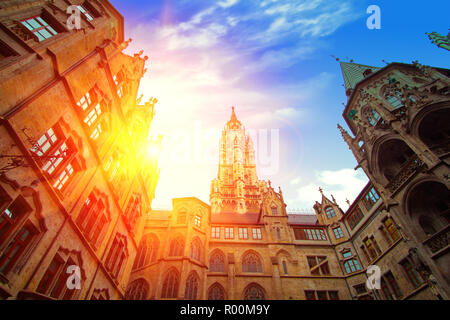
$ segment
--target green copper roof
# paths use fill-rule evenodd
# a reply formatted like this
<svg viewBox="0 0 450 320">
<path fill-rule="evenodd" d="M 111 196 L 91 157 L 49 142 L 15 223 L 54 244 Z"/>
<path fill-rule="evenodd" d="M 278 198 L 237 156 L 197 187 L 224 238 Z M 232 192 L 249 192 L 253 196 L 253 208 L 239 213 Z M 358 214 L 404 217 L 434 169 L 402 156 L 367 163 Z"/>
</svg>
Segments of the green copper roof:
<svg viewBox="0 0 450 320">
<path fill-rule="evenodd" d="M 374 72 L 375 72 L 381 69 L 381 68 L 364 65 L 354 63 L 342 62 L 340 63 L 345 85 L 346 90 L 351 89 L 353 89 L 356 85 L 356 84 L 365 78 L 363 74 L 367 69 L 371 69 L 373 73 Z"/>
<path fill-rule="evenodd" d="M 428 36 L 431 41 L 439 47 L 447 50 L 450 51 L 450 33 L 446 36 L 440 34 L 436 32 L 431 32 L 433 33 L 427 33 Z"/>
</svg>

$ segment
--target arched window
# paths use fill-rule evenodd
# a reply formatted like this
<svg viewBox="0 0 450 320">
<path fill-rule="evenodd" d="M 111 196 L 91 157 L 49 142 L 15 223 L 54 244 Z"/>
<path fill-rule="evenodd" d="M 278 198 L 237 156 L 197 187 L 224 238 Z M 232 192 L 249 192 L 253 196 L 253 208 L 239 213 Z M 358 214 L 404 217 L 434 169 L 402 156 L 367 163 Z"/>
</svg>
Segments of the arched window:
<svg viewBox="0 0 450 320">
<path fill-rule="evenodd" d="M 259 285 L 255 284 L 251 284 L 245 289 L 244 294 L 244 300 L 264 300 L 265 298 L 264 291 Z"/>
<path fill-rule="evenodd" d="M 223 287 L 218 283 L 215 283 L 209 288 L 208 293 L 208 300 L 224 300 L 225 298 L 225 291 Z"/>
<path fill-rule="evenodd" d="M 288 274 L 287 264 L 285 260 L 283 260 L 282 263 L 284 274 L 288 275 L 286 274 Z"/>
<path fill-rule="evenodd" d="M 202 246 L 201 242 L 197 239 L 196 238 L 193 242 L 192 240 L 190 255 L 192 259 L 200 261 L 201 257 L 201 246 Z"/>
<path fill-rule="evenodd" d="M 178 293 L 179 279 L 178 274 L 176 270 L 172 269 L 167 274 L 163 283 L 161 298 L 177 298 Z"/>
<path fill-rule="evenodd" d="M 199 284 L 199 279 L 196 273 L 195 272 L 191 272 L 186 281 L 185 294 L 185 299 L 190 300 L 195 300 L 197 299 L 197 295 Z"/>
<path fill-rule="evenodd" d="M 257 254 L 253 253 L 254 252 L 250 252 L 246 254 L 245 254 L 242 260 L 242 268 L 243 272 L 262 272 L 262 266 L 261 261 Z"/>
<path fill-rule="evenodd" d="M 125 299 L 128 300 L 146 300 L 147 298 L 148 293 L 149 289 L 149 286 L 146 280 L 142 279 L 137 279 L 130 283 L 128 287 L 125 295 Z"/>
<path fill-rule="evenodd" d="M 179 237 L 171 241 L 170 247 L 169 256 L 182 256 L 183 254 L 184 246 L 184 242 L 182 238 L 180 237 Z"/>
<path fill-rule="evenodd" d="M 140 244 L 138 253 L 135 260 L 134 267 L 132 268 L 140 268 L 150 263 L 155 261 L 157 257 L 159 246 L 159 240 L 155 235 L 151 234 L 152 235 L 147 235 L 142 239 Z"/>
<path fill-rule="evenodd" d="M 331 218 L 336 216 L 336 214 L 333 208 L 331 207 L 327 207 L 326 210 L 325 209 L 328 218 Z"/>
<path fill-rule="evenodd" d="M 224 261 L 225 259 L 223 253 L 217 251 L 213 253 L 210 258 L 210 271 L 213 272 L 224 272 L 224 268 L 225 264 Z"/>
</svg>

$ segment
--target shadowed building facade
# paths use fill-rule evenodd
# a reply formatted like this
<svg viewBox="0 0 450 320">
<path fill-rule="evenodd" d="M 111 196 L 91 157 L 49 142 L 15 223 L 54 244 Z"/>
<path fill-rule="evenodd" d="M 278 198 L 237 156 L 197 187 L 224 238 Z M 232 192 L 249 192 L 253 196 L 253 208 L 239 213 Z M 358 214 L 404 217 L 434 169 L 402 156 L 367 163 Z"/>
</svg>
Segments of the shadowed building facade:
<svg viewBox="0 0 450 320">
<path fill-rule="evenodd" d="M 0 253 L 0 299 L 122 299 L 142 234 L 144 218 L 149 212 L 158 177 L 156 159 L 145 161 L 149 128 L 154 112 L 154 100 L 142 105 L 136 99 L 139 82 L 145 71 L 144 67 L 146 58 L 138 54 L 131 56 L 122 53 L 129 41 L 124 42 L 123 17 L 106 1 L 3 1 L 0 5 Z M 81 15 L 80 29 L 69 30 L 66 23 L 70 15 L 66 13 L 68 5 L 77 5 Z M 70 289 L 65 283 L 73 283 Z"/>
</svg>

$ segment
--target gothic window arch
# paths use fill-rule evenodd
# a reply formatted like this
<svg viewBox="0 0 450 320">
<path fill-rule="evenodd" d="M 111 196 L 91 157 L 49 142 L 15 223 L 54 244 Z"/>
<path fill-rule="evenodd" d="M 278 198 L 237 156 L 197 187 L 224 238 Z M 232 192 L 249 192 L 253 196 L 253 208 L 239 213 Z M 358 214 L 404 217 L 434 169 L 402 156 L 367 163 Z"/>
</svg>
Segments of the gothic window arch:
<svg viewBox="0 0 450 320">
<path fill-rule="evenodd" d="M 244 291 L 244 300 L 265 300 L 265 296 L 264 289 L 259 285 L 255 283 L 251 283 L 253 284 L 248 285 Z"/>
<path fill-rule="evenodd" d="M 170 245 L 169 256 L 182 256 L 184 251 L 184 242 L 181 236 L 179 236 L 171 241 Z"/>
<path fill-rule="evenodd" d="M 118 281 L 124 266 L 126 265 L 126 261 L 128 257 L 127 239 L 123 234 L 117 233 L 111 246 L 109 250 L 108 255 L 105 262 L 105 266 L 115 280 Z"/>
<path fill-rule="evenodd" d="M 217 282 L 210 286 L 210 287 L 208 290 L 208 300 L 225 300 L 225 292 L 224 288 Z"/>
<path fill-rule="evenodd" d="M 149 285 L 147 281 L 141 278 L 136 280 L 135 280 L 131 283 L 128 286 L 127 290 L 125 294 L 125 299 L 128 300 L 146 300 L 148 295 L 149 289 Z"/>
<path fill-rule="evenodd" d="M 242 262 L 242 271 L 245 272 L 250 272 L 261 273 L 262 271 L 262 265 L 260 257 L 255 253 L 253 252 L 247 252 L 247 253 L 243 255 Z"/>
<path fill-rule="evenodd" d="M 196 300 L 200 281 L 198 276 L 196 272 L 194 271 L 192 272 L 191 272 L 186 281 L 185 294 L 185 299 L 190 300 Z"/>
<path fill-rule="evenodd" d="M 179 277 L 178 273 L 175 269 L 171 269 L 166 275 L 166 276 L 163 283 L 162 289 L 161 298 L 177 298 L 178 294 L 179 281 Z"/>
<path fill-rule="evenodd" d="M 38 193 L 29 187 L 24 187 L 20 188 L 22 193 L 10 196 L 7 191 L 0 186 L 0 271 L 5 277 L 11 272 L 19 273 L 24 264 L 30 255 L 41 235 L 47 230 L 44 219 L 41 215 L 42 207 Z M 25 197 L 32 196 L 32 202 L 28 202 Z M 8 179 L 5 174 L 2 180 L 4 181 Z M 18 189 L 18 185 L 12 189 Z"/>
<path fill-rule="evenodd" d="M 330 206 L 326 208 L 325 211 L 328 218 L 332 218 L 336 216 L 336 214 L 334 210 L 331 206 Z"/>
<path fill-rule="evenodd" d="M 213 272 L 224 272 L 225 270 L 225 257 L 223 253 L 221 251 L 217 250 L 213 252 L 210 257 L 210 271 Z"/>
<path fill-rule="evenodd" d="M 129 230 L 133 230 L 137 220 L 141 215 L 141 195 L 139 194 L 134 194 L 130 199 L 128 203 L 127 207 L 125 211 L 125 219 L 127 226 Z"/>
<path fill-rule="evenodd" d="M 278 215 L 278 208 L 273 204 L 271 207 L 271 212 L 273 216 L 274 214 L 274 216 Z"/>
<path fill-rule="evenodd" d="M 160 243 L 158 238 L 153 234 L 148 234 L 150 235 L 145 235 L 141 241 L 134 265 L 134 269 L 140 268 L 147 265 L 152 262 L 156 261 L 158 253 Z"/>
<path fill-rule="evenodd" d="M 109 291 L 108 289 L 94 289 L 94 290 L 91 296 L 91 300 L 110 300 L 110 296 Z"/>
<path fill-rule="evenodd" d="M 83 260 L 80 251 L 72 251 L 64 248 L 60 248 L 48 266 L 36 290 L 39 293 L 52 297 L 52 298 L 66 300 L 77 299 L 77 296 L 81 290 L 76 289 L 75 285 L 71 290 L 66 284 L 71 274 L 75 274 L 73 270 L 69 269 L 73 266 L 80 268 L 80 273 L 81 279 L 74 278 L 73 280 L 78 280 L 82 284 L 86 278 L 85 272 L 83 268 Z"/>
<path fill-rule="evenodd" d="M 85 201 L 76 220 L 77 225 L 94 248 L 97 248 L 103 239 L 107 228 L 107 224 L 111 221 L 110 217 L 109 202 L 107 196 L 95 188 L 94 188 Z"/>
<path fill-rule="evenodd" d="M 192 259 L 200 261 L 201 259 L 201 251 L 202 245 L 201 241 L 197 238 L 196 238 L 192 241 L 191 245 L 190 256 Z"/>
</svg>

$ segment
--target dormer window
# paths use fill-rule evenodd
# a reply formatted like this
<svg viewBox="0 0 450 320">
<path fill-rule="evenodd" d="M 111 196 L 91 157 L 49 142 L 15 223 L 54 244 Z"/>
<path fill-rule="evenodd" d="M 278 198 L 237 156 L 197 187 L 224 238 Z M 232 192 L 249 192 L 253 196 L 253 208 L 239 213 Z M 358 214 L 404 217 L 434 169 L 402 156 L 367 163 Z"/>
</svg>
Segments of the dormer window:
<svg viewBox="0 0 450 320">
<path fill-rule="evenodd" d="M 367 69 L 363 72 L 363 76 L 366 77 L 368 76 L 373 72 L 372 69 L 369 68 Z"/>
<path fill-rule="evenodd" d="M 22 25 L 26 27 L 30 32 L 32 32 L 39 42 L 43 41 L 57 35 L 57 33 L 54 28 L 47 23 L 41 16 L 35 16 L 21 21 Z"/>
</svg>

